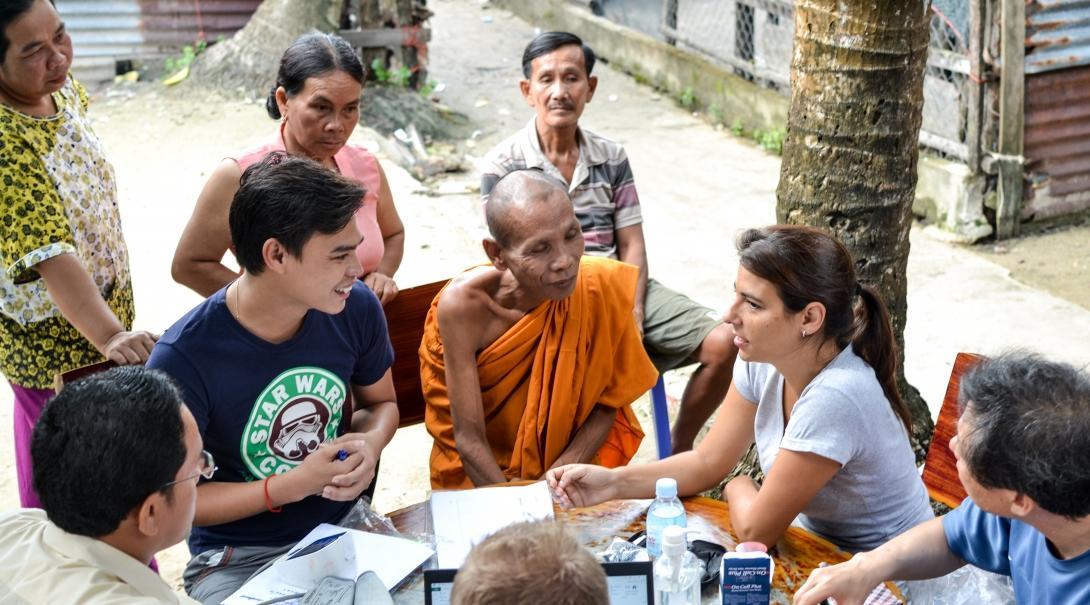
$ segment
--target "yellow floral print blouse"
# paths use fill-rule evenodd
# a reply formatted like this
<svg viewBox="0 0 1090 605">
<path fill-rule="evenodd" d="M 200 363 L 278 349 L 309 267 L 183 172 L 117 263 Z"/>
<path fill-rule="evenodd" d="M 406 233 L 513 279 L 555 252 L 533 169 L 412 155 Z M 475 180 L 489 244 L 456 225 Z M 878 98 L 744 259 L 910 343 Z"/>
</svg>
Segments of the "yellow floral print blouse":
<svg viewBox="0 0 1090 605">
<path fill-rule="evenodd" d="M 70 75 L 64 87 L 52 96 L 59 111 L 47 118 L 32 117 L 0 103 L 0 298 L 0 369 L 10 382 L 29 388 L 51 388 L 54 374 L 102 360 L 96 349 L 61 315 L 34 266 L 59 254 L 77 254 L 115 315 L 128 330 L 134 315 L 127 251 L 122 232 L 113 170 L 87 120 L 87 92 Z"/>
</svg>

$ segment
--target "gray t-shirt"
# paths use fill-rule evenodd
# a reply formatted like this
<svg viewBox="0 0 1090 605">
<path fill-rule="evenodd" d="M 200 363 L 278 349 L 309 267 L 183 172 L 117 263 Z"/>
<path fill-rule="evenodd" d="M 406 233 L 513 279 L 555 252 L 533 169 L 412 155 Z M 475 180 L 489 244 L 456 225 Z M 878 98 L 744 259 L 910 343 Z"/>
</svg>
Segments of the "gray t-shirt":
<svg viewBox="0 0 1090 605">
<path fill-rule="evenodd" d="M 743 398 L 758 405 L 754 429 L 760 465 L 767 475 L 781 449 L 816 454 L 836 461 L 842 467 L 805 507 L 798 519 L 803 526 L 849 551 L 870 550 L 918 524 L 933 518 L 926 489 L 920 477 L 904 426 L 892 409 L 872 368 L 855 354 L 850 344 L 806 386 L 795 406 L 785 431 L 783 420 L 783 377 L 771 364 L 746 362 L 739 359 L 734 367 L 734 384 Z"/>
</svg>

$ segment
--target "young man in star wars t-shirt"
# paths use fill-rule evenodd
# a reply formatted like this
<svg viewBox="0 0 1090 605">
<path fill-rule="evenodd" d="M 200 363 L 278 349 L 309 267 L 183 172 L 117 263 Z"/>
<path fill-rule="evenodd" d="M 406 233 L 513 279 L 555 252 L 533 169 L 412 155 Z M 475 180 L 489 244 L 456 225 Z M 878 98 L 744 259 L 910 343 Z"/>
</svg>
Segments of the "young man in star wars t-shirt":
<svg viewBox="0 0 1090 605">
<path fill-rule="evenodd" d="M 180 385 L 207 447 L 220 466 L 214 479 L 199 484 L 196 515 L 189 543 L 193 556 L 184 573 L 186 592 L 203 603 L 219 603 L 266 563 L 278 557 L 319 523 L 340 521 L 372 481 L 378 457 L 399 424 L 391 371 L 393 355 L 381 306 L 371 291 L 356 279 L 362 271 L 354 251 L 362 238 L 352 218 L 364 196 L 359 186 L 309 160 L 274 153 L 243 173 L 229 213 L 232 242 L 243 275 L 185 315 L 162 336 L 147 365 L 167 371 Z"/>
</svg>

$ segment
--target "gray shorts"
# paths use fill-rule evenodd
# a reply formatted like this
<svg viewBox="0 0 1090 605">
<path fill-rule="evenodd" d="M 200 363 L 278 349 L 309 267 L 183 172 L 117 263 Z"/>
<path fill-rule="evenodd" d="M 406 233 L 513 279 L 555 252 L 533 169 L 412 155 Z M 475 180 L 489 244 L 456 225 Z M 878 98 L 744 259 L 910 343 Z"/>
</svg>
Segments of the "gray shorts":
<svg viewBox="0 0 1090 605">
<path fill-rule="evenodd" d="M 247 580 L 261 571 L 293 547 L 295 543 L 282 546 L 247 546 L 235 547 L 229 546 L 205 551 L 198 554 L 189 561 L 183 573 L 183 582 L 186 593 L 192 598 L 206 605 L 218 605 L 242 586 Z"/>
<path fill-rule="evenodd" d="M 718 313 L 665 286 L 653 279 L 649 278 L 644 303 L 644 346 L 652 362 L 660 373 L 694 363 L 693 354 L 706 338 L 723 321 Z"/>
</svg>

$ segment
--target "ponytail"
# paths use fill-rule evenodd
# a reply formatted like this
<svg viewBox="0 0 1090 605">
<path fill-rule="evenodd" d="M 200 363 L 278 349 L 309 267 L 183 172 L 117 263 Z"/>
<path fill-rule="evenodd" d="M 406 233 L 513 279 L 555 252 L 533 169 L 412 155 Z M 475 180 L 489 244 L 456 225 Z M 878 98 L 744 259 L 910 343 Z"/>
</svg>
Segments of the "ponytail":
<svg viewBox="0 0 1090 605">
<path fill-rule="evenodd" d="M 856 287 L 861 302 L 855 310 L 854 322 L 854 335 L 851 341 L 852 346 L 856 353 L 872 367 L 894 412 L 901 420 L 910 436 L 912 432 L 912 424 L 911 413 L 901 397 L 897 387 L 896 374 L 898 355 L 897 345 L 895 341 L 887 308 L 883 301 L 870 286 L 860 285 Z"/>
</svg>

